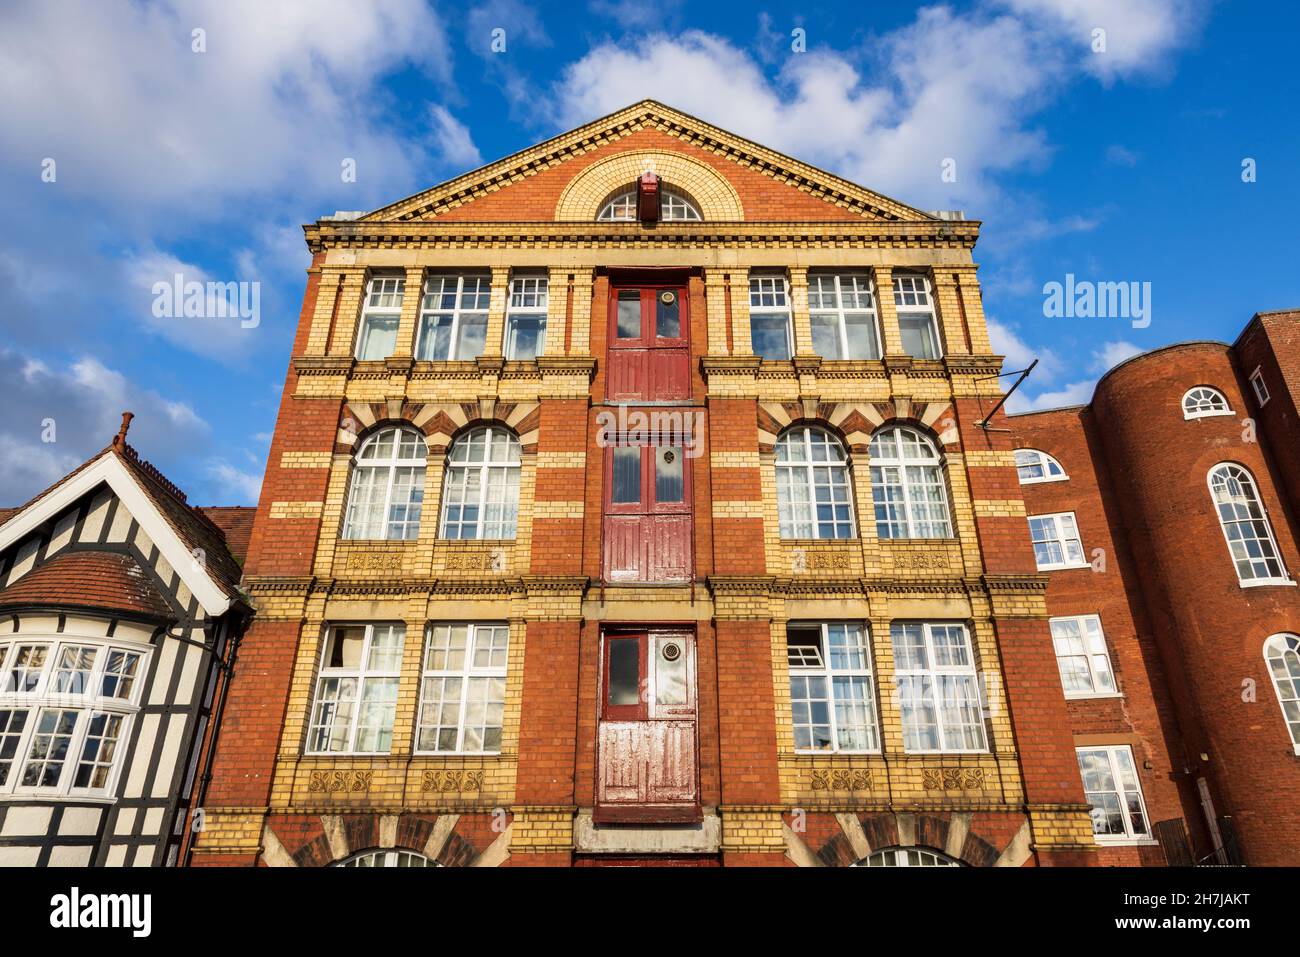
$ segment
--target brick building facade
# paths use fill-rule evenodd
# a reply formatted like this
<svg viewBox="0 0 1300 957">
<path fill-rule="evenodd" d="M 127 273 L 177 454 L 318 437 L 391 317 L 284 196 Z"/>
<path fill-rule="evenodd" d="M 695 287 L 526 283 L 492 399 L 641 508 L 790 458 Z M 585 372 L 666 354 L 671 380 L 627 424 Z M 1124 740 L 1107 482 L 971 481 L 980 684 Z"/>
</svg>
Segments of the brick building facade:
<svg viewBox="0 0 1300 957">
<path fill-rule="evenodd" d="M 1271 805 L 1297 767 L 1259 651 L 1237 631 L 1226 641 L 1241 667 L 1213 681 L 1178 654 L 1192 618 L 1218 615 L 1177 600 L 1202 571 L 1172 566 L 1190 536 L 1167 484 L 1189 470 L 1128 472 L 1150 500 L 1116 502 L 1101 456 L 1135 455 L 1140 420 L 1093 437 L 1079 409 L 1049 416 L 988 416 L 1002 395 L 972 258 L 979 223 L 919 211 L 648 100 L 373 213 L 329 217 L 305 228 L 313 259 L 242 581 L 257 614 L 241 645 L 200 828 L 187 852 L 194 865 L 678 863 L 740 865 L 1163 863 L 1155 823 L 1184 818 L 1196 849 L 1213 849 L 1184 762 L 1203 751 L 1215 805 L 1262 863 L 1295 858 L 1299 842 Z M 1054 615 L 1101 615 L 1121 698 L 1066 700 L 1054 645 Z M 1040 569 L 1026 517 L 1075 511 L 1086 547 L 1106 550 L 1108 575 Z M 1243 338 L 1290 403 L 1295 351 L 1276 347 L 1296 326 L 1258 320 L 1277 334 Z M 1294 588 L 1249 592 L 1259 628 L 1296 631 Z M 1032 446 L 1057 456 L 1070 481 L 1021 486 L 1015 449 Z M 1156 402 L 1147 380 L 1122 368 L 1104 380 L 1098 402 Z M 1144 519 L 1170 569 L 1110 531 Z M 1220 694 L 1244 675 L 1258 683 L 1258 704 L 1239 712 Z M 1286 463 L 1261 440 L 1243 459 L 1260 479 Z M 1294 406 L 1276 402 L 1258 429 L 1294 430 Z M 1285 567 L 1296 568 L 1291 524 L 1275 520 Z M 1292 501 L 1270 482 L 1263 493 L 1275 516 Z M 1212 662 L 1224 641 L 1206 636 L 1195 664 Z M 1184 509 L 1207 508 L 1188 488 L 1177 491 Z M 1240 388 L 1211 375 L 1240 410 Z M 1264 749 L 1253 771 L 1246 739 Z M 1224 585 L 1223 610 L 1243 599 Z M 1187 422 L 1203 432 L 1228 418 Z M 1227 350 L 1206 348 L 1225 370 Z"/>
</svg>

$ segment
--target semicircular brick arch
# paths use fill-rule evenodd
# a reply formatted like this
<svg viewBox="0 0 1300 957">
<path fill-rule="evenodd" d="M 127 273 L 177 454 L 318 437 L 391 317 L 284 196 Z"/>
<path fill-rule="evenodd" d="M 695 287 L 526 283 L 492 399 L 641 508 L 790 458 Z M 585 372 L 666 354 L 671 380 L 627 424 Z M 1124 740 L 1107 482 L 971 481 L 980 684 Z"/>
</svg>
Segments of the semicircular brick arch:
<svg viewBox="0 0 1300 957">
<path fill-rule="evenodd" d="M 615 191 L 633 184 L 650 165 L 665 184 L 686 194 L 698 205 L 702 218 L 707 221 L 743 221 L 744 209 L 738 192 L 721 173 L 704 163 L 680 153 L 661 150 L 635 150 L 620 153 L 593 164 L 574 177 L 562 191 L 556 206 L 555 219 L 559 221 L 594 221 L 603 202 Z"/>
<path fill-rule="evenodd" d="M 877 851 L 892 848 L 931 849 L 969 866 L 1023 866 L 1031 857 L 1028 820 L 1023 820 L 1017 830 L 1013 821 L 996 828 L 970 812 L 906 813 L 883 811 L 857 814 L 845 813 L 834 815 L 829 831 L 823 830 L 820 839 L 803 840 L 787 826 L 785 832 L 788 855 L 799 865 L 841 867 L 856 864 Z"/>
<path fill-rule="evenodd" d="M 960 438 L 952 403 L 941 401 L 913 402 L 900 398 L 885 402 L 829 403 L 810 398 L 797 402 L 762 402 L 758 408 L 758 441 L 760 452 L 771 452 L 781 431 L 798 422 L 827 424 L 841 436 L 853 453 L 867 453 L 873 432 L 890 422 L 921 426 L 936 436 L 941 446 L 947 451 L 960 452 Z"/>
<path fill-rule="evenodd" d="M 490 398 L 476 402 L 457 403 L 349 402 L 343 407 L 334 451 L 339 454 L 351 454 L 362 437 L 381 424 L 406 424 L 424 432 L 431 454 L 445 452 L 456 435 L 472 424 L 501 423 L 512 429 L 518 435 L 523 453 L 536 452 L 541 407 L 536 402 L 502 403 Z"/>
<path fill-rule="evenodd" d="M 507 855 L 509 828 L 500 834 L 491 834 L 489 841 L 478 841 L 466 828 L 461 815 L 454 813 L 344 814 L 309 815 L 269 820 L 263 830 L 263 862 L 272 867 L 323 867 L 337 864 L 358 853 L 370 850 L 407 850 L 417 853 L 442 866 L 498 866 Z"/>
</svg>

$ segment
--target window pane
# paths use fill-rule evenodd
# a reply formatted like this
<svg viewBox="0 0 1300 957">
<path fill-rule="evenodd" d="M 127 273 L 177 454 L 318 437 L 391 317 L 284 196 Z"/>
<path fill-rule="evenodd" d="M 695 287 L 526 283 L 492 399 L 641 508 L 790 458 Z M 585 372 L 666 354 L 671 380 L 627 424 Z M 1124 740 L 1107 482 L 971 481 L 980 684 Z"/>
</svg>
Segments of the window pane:
<svg viewBox="0 0 1300 957">
<path fill-rule="evenodd" d="M 609 669 L 608 682 L 608 704 L 616 706 L 637 705 L 640 700 L 640 639 L 631 638 L 627 639 L 609 639 L 608 665 Z"/>
<path fill-rule="evenodd" d="M 687 657 L 680 640 L 669 638 L 660 638 L 657 642 L 659 652 L 655 667 L 655 675 L 656 703 L 663 705 L 681 705 L 687 703 Z M 672 649 L 676 649 L 676 654 L 672 655 Z"/>
<path fill-rule="evenodd" d="M 656 297 L 656 336 L 660 338 L 681 338 L 679 309 L 680 305 L 679 297 L 675 291 L 666 290 L 658 293 Z M 672 300 L 666 301 L 666 297 Z"/>
<path fill-rule="evenodd" d="M 460 322 L 460 326 L 455 358 L 459 360 L 465 360 L 477 358 L 484 353 L 486 339 L 487 319 L 486 315 L 462 316 Z"/>
<path fill-rule="evenodd" d="M 839 318 L 834 314 L 823 315 L 813 314 L 810 318 L 814 352 L 827 359 L 843 359 L 839 331 Z"/>
<path fill-rule="evenodd" d="M 864 313 L 848 313 L 845 318 L 845 328 L 848 345 L 848 359 L 872 360 L 881 358 L 877 340 L 873 315 Z"/>
<path fill-rule="evenodd" d="M 751 316 L 752 347 L 754 354 L 770 360 L 789 360 L 791 356 L 787 332 L 789 320 L 787 315 L 762 315 L 756 314 Z"/>
<path fill-rule="evenodd" d="M 617 337 L 627 339 L 641 338 L 641 313 L 640 290 L 622 290 L 618 293 L 617 306 Z"/>
<path fill-rule="evenodd" d="M 524 361 L 533 359 L 542 354 L 545 329 L 545 316 L 511 316 L 507 358 Z"/>
<path fill-rule="evenodd" d="M 682 449 L 674 447 L 655 447 L 655 500 L 660 503 L 679 503 L 683 501 L 684 492 L 683 481 L 683 466 Z"/>
<path fill-rule="evenodd" d="M 611 501 L 616 504 L 639 503 L 641 499 L 640 481 L 641 477 L 641 448 L 633 446 L 618 446 L 613 449 L 613 477 Z"/>
<path fill-rule="evenodd" d="M 380 360 L 392 355 L 395 349 L 398 324 L 398 316 L 368 316 L 364 321 L 357 357 L 362 360 Z"/>
</svg>

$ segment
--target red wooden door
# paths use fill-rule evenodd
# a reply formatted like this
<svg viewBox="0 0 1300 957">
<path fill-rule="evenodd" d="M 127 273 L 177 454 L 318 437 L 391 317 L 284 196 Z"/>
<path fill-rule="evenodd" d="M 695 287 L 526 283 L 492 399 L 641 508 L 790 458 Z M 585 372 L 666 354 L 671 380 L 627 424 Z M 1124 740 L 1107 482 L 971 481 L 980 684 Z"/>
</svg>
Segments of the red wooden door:
<svg viewBox="0 0 1300 957">
<path fill-rule="evenodd" d="M 604 635 L 597 769 L 597 821 L 682 821 L 699 819 L 696 731 L 696 694 L 694 640 L 690 634 L 677 632 L 618 632 Z"/>
<path fill-rule="evenodd" d="M 692 511 L 690 503 L 691 466 L 683 445 L 616 444 L 606 448 L 604 543 L 604 579 L 611 582 L 626 581 L 667 582 L 690 580 L 692 569 Z"/>
<path fill-rule="evenodd" d="M 613 402 L 688 400 L 690 393 L 688 350 L 688 302 L 685 286 L 672 284 L 641 284 L 634 286 L 612 285 L 610 291 L 606 399 Z"/>
</svg>

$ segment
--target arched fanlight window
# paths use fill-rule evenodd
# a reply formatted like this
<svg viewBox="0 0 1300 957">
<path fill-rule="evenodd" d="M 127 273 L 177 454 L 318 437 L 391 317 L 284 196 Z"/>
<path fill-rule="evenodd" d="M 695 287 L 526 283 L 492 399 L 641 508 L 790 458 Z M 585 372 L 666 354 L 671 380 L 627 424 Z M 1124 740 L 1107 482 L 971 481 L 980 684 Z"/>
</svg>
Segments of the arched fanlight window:
<svg viewBox="0 0 1300 957">
<path fill-rule="evenodd" d="M 1186 393 L 1182 400 L 1182 408 L 1185 420 L 1212 416 L 1229 415 L 1233 414 L 1225 397 L 1219 390 L 1208 386 L 1197 386 Z"/>
<path fill-rule="evenodd" d="M 418 535 L 424 488 L 427 447 L 423 436 L 411 427 L 394 427 L 383 429 L 364 440 L 355 456 L 342 537 L 349 539 L 416 539 Z"/>
<path fill-rule="evenodd" d="M 514 433 L 500 426 L 486 426 L 472 429 L 454 442 L 448 456 L 443 500 L 441 537 L 451 539 L 511 539 L 515 537 L 518 508 L 521 455 L 520 443 Z"/>
<path fill-rule="evenodd" d="M 943 538 L 951 536 L 951 531 L 942 458 L 929 438 L 917 430 L 902 426 L 883 428 L 873 436 L 869 449 L 870 471 L 878 537 L 882 539 L 923 538 Z"/>
<path fill-rule="evenodd" d="M 1264 655 L 1293 745 L 1295 752 L 1300 755 L 1300 636 L 1284 633 L 1271 636 L 1264 644 Z"/>
<path fill-rule="evenodd" d="M 701 221 L 702 217 L 696 205 L 682 194 L 668 187 L 663 187 L 661 191 L 660 208 L 660 222 L 674 222 Z M 636 188 L 620 192 L 605 202 L 597 216 L 597 221 L 612 222 L 632 222 L 638 220 L 637 197 Z"/>
<path fill-rule="evenodd" d="M 846 452 L 838 439 L 823 429 L 812 427 L 796 427 L 782 434 L 775 446 L 776 477 L 780 538 L 843 539 L 854 537 L 854 527 Z"/>
<path fill-rule="evenodd" d="M 1060 463 L 1049 454 L 1036 449 L 1016 449 L 1014 455 L 1020 485 L 1054 481 L 1063 481 L 1069 478 Z"/>
<path fill-rule="evenodd" d="M 351 856 L 332 865 L 338 867 L 435 867 L 440 866 L 437 862 L 416 852 L 402 849 L 377 849 L 362 852 Z"/>
<path fill-rule="evenodd" d="M 873 867 L 882 866 L 927 867 L 957 867 L 962 866 L 960 862 L 936 850 L 923 847 L 914 847 L 910 848 L 890 848 L 878 851 L 853 865 Z"/>
<path fill-rule="evenodd" d="M 1208 477 L 1209 486 L 1223 532 L 1241 584 L 1263 584 L 1287 580 L 1273 532 L 1254 479 L 1244 467 L 1234 463 L 1223 463 L 1210 470 Z"/>
</svg>

